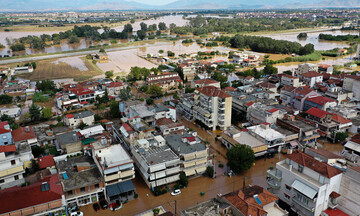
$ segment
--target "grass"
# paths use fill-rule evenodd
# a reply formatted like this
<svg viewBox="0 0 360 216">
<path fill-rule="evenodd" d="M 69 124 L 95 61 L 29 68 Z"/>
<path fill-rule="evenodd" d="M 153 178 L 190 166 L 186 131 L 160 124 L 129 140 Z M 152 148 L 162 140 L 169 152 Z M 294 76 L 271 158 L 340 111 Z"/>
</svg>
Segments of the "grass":
<svg viewBox="0 0 360 216">
<path fill-rule="evenodd" d="M 35 72 L 30 73 L 22 74 L 17 75 L 18 77 L 26 79 L 29 79 L 33 81 L 36 81 L 48 79 L 54 79 L 73 78 L 77 81 L 82 81 L 97 75 L 103 74 L 88 65 L 90 64 L 89 63 L 85 61 L 85 65 L 87 66 L 88 70 L 86 71 L 81 71 L 77 68 L 70 65 L 64 62 L 58 62 L 57 64 L 53 63 L 53 60 L 43 60 L 37 62 L 37 69 L 33 71 Z"/>
</svg>

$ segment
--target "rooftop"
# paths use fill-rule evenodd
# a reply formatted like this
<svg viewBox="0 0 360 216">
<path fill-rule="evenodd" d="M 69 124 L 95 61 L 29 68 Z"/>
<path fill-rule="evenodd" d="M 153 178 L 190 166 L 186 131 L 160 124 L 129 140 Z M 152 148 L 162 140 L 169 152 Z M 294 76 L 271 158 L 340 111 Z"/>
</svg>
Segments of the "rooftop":
<svg viewBox="0 0 360 216">
<path fill-rule="evenodd" d="M 57 139 L 60 145 L 65 145 L 75 143 L 80 141 L 79 138 L 78 134 L 74 131 L 72 131 L 70 132 L 57 135 L 56 136 Z"/>
<path fill-rule="evenodd" d="M 55 165 L 54 159 L 52 155 L 46 155 L 48 156 L 44 156 L 40 158 L 37 158 L 38 164 L 39 164 L 39 168 L 42 169 L 49 167 L 51 167 Z"/>
<path fill-rule="evenodd" d="M 206 86 L 198 88 L 196 90 L 205 95 L 211 97 L 215 97 L 226 98 L 231 97 L 231 95 L 213 86 Z"/>
<path fill-rule="evenodd" d="M 304 73 L 299 76 L 301 76 L 310 78 L 313 77 L 318 77 L 323 75 L 319 73 L 314 71 L 310 71 L 305 73 Z"/>
<path fill-rule="evenodd" d="M 97 146 L 93 146 L 95 150 L 101 149 L 101 153 L 99 152 L 97 156 L 100 163 L 102 164 L 106 164 L 105 170 L 107 168 L 124 165 L 124 164 L 133 163 L 133 161 L 129 155 L 125 150 L 120 144 L 114 144 L 116 145 L 112 145 L 105 147 L 97 148 Z"/>
<path fill-rule="evenodd" d="M 205 78 L 207 79 L 202 79 L 194 81 L 196 84 L 203 84 L 207 85 L 208 84 L 212 84 L 219 83 L 219 82 L 209 78 Z"/>
<path fill-rule="evenodd" d="M 165 139 L 168 145 L 172 148 L 175 153 L 180 154 L 186 154 L 201 151 L 206 150 L 207 147 L 197 138 L 196 139 L 197 143 L 193 144 L 184 143 L 182 139 L 186 137 L 192 137 L 192 135 L 188 134 L 180 135 L 176 134 L 172 134 L 167 136 L 166 135 Z"/>
<path fill-rule="evenodd" d="M 31 126 L 26 126 L 28 127 L 20 127 L 12 131 L 12 135 L 14 142 L 18 142 L 22 141 L 36 138 L 36 136 Z"/>
<path fill-rule="evenodd" d="M 240 131 L 236 129 L 234 129 L 226 131 L 223 133 L 227 135 L 235 141 L 240 144 L 245 144 L 251 147 L 252 149 L 263 146 L 266 146 L 266 144 L 261 141 L 250 134 L 246 131 Z"/>
<path fill-rule="evenodd" d="M 327 150 L 323 148 L 316 148 L 318 149 L 313 148 L 309 148 L 305 150 L 307 151 L 311 151 L 315 153 L 323 156 L 329 159 L 339 159 L 343 158 L 342 156 L 338 155 Z"/>
<path fill-rule="evenodd" d="M 141 157 L 148 165 L 149 166 L 157 164 L 174 160 L 179 160 L 179 157 L 166 145 L 158 147 L 156 146 L 151 146 L 148 148 L 142 148 L 139 144 L 134 147 L 136 151 Z"/>
<path fill-rule="evenodd" d="M 219 216 L 223 215 L 221 213 L 217 213 L 217 206 L 223 207 L 224 208 L 229 206 L 230 205 L 221 203 L 216 199 L 212 199 L 198 204 L 196 205 L 183 210 L 181 213 L 185 216 L 209 216 Z M 231 212 L 226 215 L 232 216 L 233 215 Z"/>
<path fill-rule="evenodd" d="M 253 132 L 266 140 L 270 141 L 272 140 L 285 138 L 285 136 L 279 132 L 271 128 L 267 128 L 262 125 L 257 125 L 253 126 L 246 128 L 250 130 Z"/>
<path fill-rule="evenodd" d="M 326 97 L 322 96 L 317 96 L 315 97 L 309 97 L 305 100 L 312 102 L 323 106 L 324 104 L 332 102 L 336 102 L 336 101 Z"/>
<path fill-rule="evenodd" d="M 94 114 L 92 111 L 88 110 L 83 112 L 71 114 L 66 115 L 67 118 L 72 118 L 79 119 L 91 116 L 95 115 Z"/>
<path fill-rule="evenodd" d="M 320 118 L 322 118 L 326 116 L 327 115 L 332 115 L 332 114 L 326 111 L 324 111 L 313 107 L 309 109 L 306 113 L 313 116 Z"/>
</svg>

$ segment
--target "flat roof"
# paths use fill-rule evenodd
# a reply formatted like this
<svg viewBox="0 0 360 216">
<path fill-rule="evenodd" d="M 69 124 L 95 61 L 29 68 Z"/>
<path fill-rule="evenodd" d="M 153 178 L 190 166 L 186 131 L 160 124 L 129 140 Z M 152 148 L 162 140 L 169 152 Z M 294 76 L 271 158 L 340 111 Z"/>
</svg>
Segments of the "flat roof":
<svg viewBox="0 0 360 216">
<path fill-rule="evenodd" d="M 133 161 L 132 159 L 125 150 L 120 144 L 115 144 L 117 145 L 111 145 L 107 147 L 101 149 L 101 153 L 97 156 L 101 157 L 100 162 L 102 165 L 106 160 L 107 167 L 112 167 L 122 165 L 128 163 L 133 163 Z"/>
<path fill-rule="evenodd" d="M 176 134 L 172 134 L 167 136 L 166 135 L 165 139 L 168 145 L 178 154 L 186 154 L 190 153 L 195 152 L 206 150 L 206 145 L 201 142 L 198 138 L 196 138 L 198 142 L 194 144 L 183 143 L 182 138 L 187 137 L 192 137 L 192 135 L 188 134 L 180 135 Z"/>
<path fill-rule="evenodd" d="M 150 148 L 142 148 L 141 146 L 137 145 L 136 147 L 135 145 L 136 152 L 140 155 L 143 160 L 147 162 L 148 165 L 153 165 L 165 162 L 179 159 L 179 157 L 166 145 L 160 147 L 152 146 L 148 147 Z"/>
</svg>

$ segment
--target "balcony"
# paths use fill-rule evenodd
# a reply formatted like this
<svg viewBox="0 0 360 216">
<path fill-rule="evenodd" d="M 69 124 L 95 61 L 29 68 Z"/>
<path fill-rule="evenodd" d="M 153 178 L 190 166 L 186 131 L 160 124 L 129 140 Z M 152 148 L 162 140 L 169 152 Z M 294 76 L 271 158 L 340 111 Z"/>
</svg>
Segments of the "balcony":
<svg viewBox="0 0 360 216">
<path fill-rule="evenodd" d="M 311 212 L 315 212 L 315 208 L 313 207 L 311 207 L 301 201 L 296 198 L 296 196 L 294 196 L 292 200 L 297 204 L 303 208 Z M 310 199 L 309 202 L 310 203 L 312 203 Z"/>
<path fill-rule="evenodd" d="M 273 179 L 271 179 L 267 181 L 268 186 L 273 189 L 275 190 L 279 190 L 281 185 L 276 181 Z"/>
<path fill-rule="evenodd" d="M 338 207 L 338 205 L 335 201 L 335 203 L 330 201 L 328 203 L 328 207 L 332 209 L 334 209 Z"/>
<path fill-rule="evenodd" d="M 272 169 L 274 170 L 268 170 L 267 172 L 267 176 L 272 178 L 279 182 L 282 180 L 282 176 L 276 173 L 276 169 Z"/>
</svg>

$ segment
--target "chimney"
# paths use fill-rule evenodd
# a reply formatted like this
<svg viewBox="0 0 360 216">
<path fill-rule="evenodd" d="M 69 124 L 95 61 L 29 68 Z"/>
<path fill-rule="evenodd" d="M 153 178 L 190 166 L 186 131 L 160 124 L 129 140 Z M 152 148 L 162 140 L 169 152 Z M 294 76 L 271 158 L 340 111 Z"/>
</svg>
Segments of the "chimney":
<svg viewBox="0 0 360 216">
<path fill-rule="evenodd" d="M 25 128 L 27 133 L 29 133 L 29 126 L 25 126 L 27 127 Z"/>
</svg>

